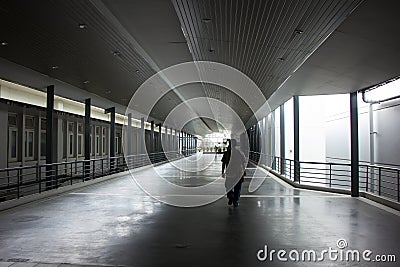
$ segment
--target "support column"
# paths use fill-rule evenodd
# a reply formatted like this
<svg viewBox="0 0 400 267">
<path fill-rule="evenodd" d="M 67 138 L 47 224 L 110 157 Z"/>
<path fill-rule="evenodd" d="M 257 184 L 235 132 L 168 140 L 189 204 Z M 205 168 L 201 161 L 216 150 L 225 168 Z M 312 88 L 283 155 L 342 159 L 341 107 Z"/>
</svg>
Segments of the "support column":
<svg viewBox="0 0 400 267">
<path fill-rule="evenodd" d="M 164 146 L 164 150 L 165 152 L 169 152 L 170 150 L 168 146 L 168 139 L 169 141 L 168 136 L 168 129 L 166 125 L 165 128 L 165 133 Z"/>
<path fill-rule="evenodd" d="M 105 110 L 105 114 L 111 113 L 110 114 L 110 155 L 111 159 L 110 160 L 110 166 L 111 170 L 114 170 L 115 166 L 114 167 L 115 163 L 113 157 L 115 157 L 115 107 L 112 107 Z"/>
<path fill-rule="evenodd" d="M 284 113 L 284 104 L 280 105 L 280 159 L 280 164 L 281 174 L 285 175 L 285 132 Z"/>
<path fill-rule="evenodd" d="M 276 110 L 275 110 L 271 113 L 270 128 L 270 134 L 271 134 L 269 143 L 271 148 L 271 156 L 269 164 L 271 164 L 272 168 L 272 169 L 276 170 L 277 166 L 276 165 L 276 159 L 275 161 L 276 153 L 276 149 L 275 145 L 276 139 L 275 128 L 276 130 L 275 118 L 275 114 Z"/>
<path fill-rule="evenodd" d="M 51 85 L 47 87 L 47 95 L 46 118 L 46 164 L 52 164 L 53 162 L 53 130 L 54 112 L 53 114 L 54 106 L 54 85 Z M 52 189 L 52 179 L 53 171 L 52 166 L 47 166 L 46 169 L 46 190 L 48 190 Z"/>
<path fill-rule="evenodd" d="M 185 139 L 185 156 L 187 156 L 187 151 L 188 153 L 187 149 L 188 151 L 188 133 L 185 132 L 184 134 L 185 138 L 184 141 Z"/>
<path fill-rule="evenodd" d="M 178 143 L 179 141 L 178 132 L 175 128 L 174 132 L 175 130 L 175 135 L 174 133 L 175 138 L 174 147 L 174 151 L 178 151 Z"/>
<path fill-rule="evenodd" d="M 144 118 L 141 118 L 141 122 L 140 135 L 140 152 L 141 154 L 145 154 L 145 125 Z"/>
<path fill-rule="evenodd" d="M 170 136 L 169 143 L 170 151 L 173 151 L 174 150 L 173 145 L 174 138 L 173 135 L 173 130 L 174 129 L 170 128 Z"/>
<path fill-rule="evenodd" d="M 132 113 L 128 113 L 128 118 L 127 135 L 127 145 L 128 147 L 127 152 L 128 156 L 132 155 Z"/>
<path fill-rule="evenodd" d="M 161 153 L 162 151 L 162 145 L 161 141 L 162 143 L 161 138 L 162 134 L 161 123 L 157 124 L 159 134 L 158 135 L 158 151 L 156 152 Z"/>
<path fill-rule="evenodd" d="M 373 103 L 369 104 L 369 130 L 370 136 L 369 134 L 370 154 L 370 165 L 375 165 L 375 136 L 377 132 L 375 131 L 374 124 L 374 120 Z M 367 182 L 366 186 L 369 191 L 373 193 L 375 192 L 375 171 L 373 167 L 371 167 L 370 176 Z"/>
<path fill-rule="evenodd" d="M 294 181 L 300 183 L 300 161 L 299 152 L 300 154 L 299 145 L 299 99 L 298 95 L 293 97 L 294 111 Z"/>
<path fill-rule="evenodd" d="M 181 153 L 182 153 L 181 149 L 182 145 L 181 141 L 182 143 L 182 134 L 180 130 L 178 133 L 178 152 Z"/>
<path fill-rule="evenodd" d="M 357 96 L 357 92 L 352 92 L 354 93 L 350 93 L 350 113 L 351 145 L 351 197 L 359 197 L 359 152 L 358 129 L 358 113 Z"/>
<path fill-rule="evenodd" d="M 254 138 L 255 136 L 255 152 L 259 152 L 259 138 L 258 134 L 259 132 L 259 128 L 258 121 L 255 125 Z"/>
<path fill-rule="evenodd" d="M 90 151 L 91 147 L 90 138 L 90 128 L 91 108 L 91 99 L 89 99 L 91 98 L 85 99 L 85 110 L 84 129 L 84 159 L 88 161 L 90 160 Z M 90 162 L 85 162 L 85 168 L 84 166 L 85 173 L 85 177 L 88 177 L 90 173 Z"/>
<path fill-rule="evenodd" d="M 154 149 L 154 121 L 151 121 L 151 125 L 150 138 L 150 149 L 149 153 L 152 154 L 155 152 Z"/>
</svg>

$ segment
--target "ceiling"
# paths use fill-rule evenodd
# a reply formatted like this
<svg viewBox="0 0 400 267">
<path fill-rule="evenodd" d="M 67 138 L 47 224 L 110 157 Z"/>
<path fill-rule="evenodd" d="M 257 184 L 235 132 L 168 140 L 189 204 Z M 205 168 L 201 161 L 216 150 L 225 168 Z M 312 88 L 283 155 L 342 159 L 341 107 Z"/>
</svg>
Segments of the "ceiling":
<svg viewBox="0 0 400 267">
<path fill-rule="evenodd" d="M 307 0 L 171 0 L 41 0 L 34 1 L 12 0 L 1 0 L 0 5 L 0 41 L 8 44 L 0 46 L 0 78 L 43 89 L 50 79 L 67 83 L 70 87 L 56 86 L 56 92 L 82 102 L 83 94 L 71 93 L 71 87 L 96 95 L 120 107 L 127 106 L 132 96 L 142 83 L 159 71 L 177 64 L 190 61 L 214 61 L 234 67 L 254 81 L 273 109 L 294 95 L 347 93 L 384 80 L 399 74 L 400 62 L 399 22 L 397 11 L 400 4 L 394 0 Z M 194 83 L 174 88 L 155 103 L 149 118 L 162 122 L 176 106 L 195 98 L 215 99 L 232 108 L 244 123 L 248 123 L 255 111 L 251 103 L 247 103 L 232 89 L 205 83 Z M 186 125 L 185 130 L 201 135 L 221 129 L 224 114 L 217 106 L 205 104 L 205 108 L 187 107 L 199 117 Z M 208 114 L 212 110 L 213 118 L 204 117 L 203 112 Z M 17 73 L 10 70 L 16 66 L 21 66 Z"/>
</svg>

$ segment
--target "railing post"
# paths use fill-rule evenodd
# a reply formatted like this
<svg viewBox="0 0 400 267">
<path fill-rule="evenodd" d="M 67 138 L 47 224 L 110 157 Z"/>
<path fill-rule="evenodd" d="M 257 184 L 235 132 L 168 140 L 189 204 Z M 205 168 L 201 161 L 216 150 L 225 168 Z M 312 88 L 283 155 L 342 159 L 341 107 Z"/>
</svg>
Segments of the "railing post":
<svg viewBox="0 0 400 267">
<path fill-rule="evenodd" d="M 368 187 L 369 173 L 369 166 L 366 166 L 366 192 L 368 192 Z"/>
<path fill-rule="evenodd" d="M 40 181 L 39 180 L 39 163 L 37 163 L 36 166 L 35 170 L 36 178 L 36 182 Z M 39 193 L 41 193 L 41 189 L 40 184 L 39 182 Z"/>
<path fill-rule="evenodd" d="M 299 160 L 298 165 L 298 182 L 300 185 L 301 181 L 301 163 Z"/>
<path fill-rule="evenodd" d="M 289 177 L 291 180 L 292 173 L 291 169 L 292 171 L 292 162 L 293 161 L 289 160 L 289 164 L 290 162 L 289 167 Z"/>
<path fill-rule="evenodd" d="M 378 190 L 378 194 L 381 195 L 381 167 L 379 167 L 379 176 L 378 177 L 379 181 L 378 181 L 379 183 L 378 188 L 379 186 Z"/>
<path fill-rule="evenodd" d="M 73 162 L 71 162 L 70 165 L 70 175 L 72 181 L 73 171 Z"/>
<path fill-rule="evenodd" d="M 56 164 L 55 169 L 55 188 L 58 188 L 58 183 L 59 185 L 58 180 L 58 167 Z"/>
<path fill-rule="evenodd" d="M 20 198 L 20 179 L 21 181 L 20 177 L 21 179 L 20 174 L 20 169 L 17 169 L 17 198 Z"/>
<path fill-rule="evenodd" d="M 70 183 L 72 186 L 73 182 L 73 176 L 72 172 L 73 166 L 73 162 L 71 162 L 71 170 Z M 75 174 L 76 172 L 76 160 L 75 162 Z"/>
<path fill-rule="evenodd" d="M 88 163 L 86 159 L 85 158 L 84 163 L 82 167 L 82 182 L 84 182 L 86 177 L 90 176 L 88 174 L 88 166 L 90 169 L 90 165 L 88 165 Z"/>
<path fill-rule="evenodd" d="M 41 172 L 41 168 L 38 164 L 38 171 L 37 169 L 38 173 L 38 176 L 39 180 L 38 178 L 39 182 L 39 192 L 40 194 L 42 190 L 41 186 L 42 188 L 41 184 L 42 182 L 41 175 L 42 177 Z"/>
<path fill-rule="evenodd" d="M 104 175 L 104 160 L 102 157 L 101 161 L 102 171 L 102 175 Z"/>
<path fill-rule="evenodd" d="M 92 173 L 92 179 L 94 179 L 95 175 L 95 160 L 93 160 Z"/>
<path fill-rule="evenodd" d="M 397 186 L 398 184 L 397 188 L 398 202 L 400 202 L 400 170 L 397 170 Z"/>
<path fill-rule="evenodd" d="M 331 189 L 332 185 L 332 163 L 329 163 L 329 186 Z"/>
</svg>

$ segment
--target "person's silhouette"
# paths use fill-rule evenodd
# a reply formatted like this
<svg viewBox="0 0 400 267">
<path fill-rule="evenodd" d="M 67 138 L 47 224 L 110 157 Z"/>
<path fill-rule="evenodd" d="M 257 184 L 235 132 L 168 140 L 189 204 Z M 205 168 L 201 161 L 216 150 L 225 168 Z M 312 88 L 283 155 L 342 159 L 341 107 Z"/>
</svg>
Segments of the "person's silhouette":
<svg viewBox="0 0 400 267">
<path fill-rule="evenodd" d="M 229 143 L 229 144 L 226 151 L 223 152 L 223 156 L 221 160 L 222 164 L 222 175 L 224 175 L 225 170 L 229 162 L 231 150 L 231 144 Z M 230 140 L 228 140 L 229 141 L 230 143 Z"/>
<path fill-rule="evenodd" d="M 235 139 L 231 139 L 230 142 L 229 157 L 227 161 L 226 176 L 225 185 L 227 193 L 227 198 L 229 199 L 228 204 L 229 206 L 233 203 L 236 208 L 240 197 L 241 187 L 244 180 L 245 170 L 245 164 L 246 162 L 245 157 L 241 151 L 236 148 L 237 143 Z"/>
</svg>

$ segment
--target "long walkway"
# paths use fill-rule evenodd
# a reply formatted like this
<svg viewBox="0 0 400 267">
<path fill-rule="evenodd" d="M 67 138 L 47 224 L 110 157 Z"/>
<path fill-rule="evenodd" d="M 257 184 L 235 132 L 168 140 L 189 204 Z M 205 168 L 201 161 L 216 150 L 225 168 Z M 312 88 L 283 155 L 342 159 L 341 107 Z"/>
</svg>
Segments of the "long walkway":
<svg viewBox="0 0 400 267">
<path fill-rule="evenodd" d="M 236 208 L 227 205 L 226 197 L 207 205 L 195 208 L 178 208 L 160 202 L 145 194 L 135 183 L 129 174 L 109 181 L 52 198 L 29 204 L 0 213 L 0 266 L 62 266 L 66 263 L 85 265 L 164 266 L 310 266 L 377 266 L 377 262 L 361 262 L 331 261 L 326 254 L 324 261 L 316 263 L 301 262 L 302 250 L 314 250 L 319 253 L 330 247 L 339 251 L 354 250 L 372 250 L 372 260 L 378 254 L 395 254 L 400 262 L 400 218 L 397 212 L 381 208 L 363 200 L 343 195 L 295 189 L 268 174 L 263 170 L 250 165 L 246 172 L 249 177 L 257 170 L 257 177 L 267 177 L 261 187 L 253 193 L 248 192 L 249 178 L 244 182 L 240 206 Z M 177 162 L 156 167 L 158 172 L 169 175 L 171 182 L 186 186 L 202 185 L 216 180 L 223 183 L 220 173 L 220 159 L 210 155 L 202 155 L 210 164 L 202 171 L 186 173 L 175 169 Z M 261 261 L 257 258 L 257 252 L 266 247 L 270 250 L 287 250 L 286 259 L 291 250 L 298 250 L 300 254 L 298 263 L 290 259 L 286 262 L 279 261 L 275 252 L 272 262 L 268 259 Z M 385 263 L 380 266 L 396 266 L 396 263 Z M 342 238 L 340 246 L 348 246 L 340 250 L 337 243 Z M 136 175 L 145 174 L 147 170 L 141 170 Z M 296 254 L 292 252 L 291 256 L 295 258 Z M 261 259 L 265 254 L 259 253 Z"/>
</svg>

